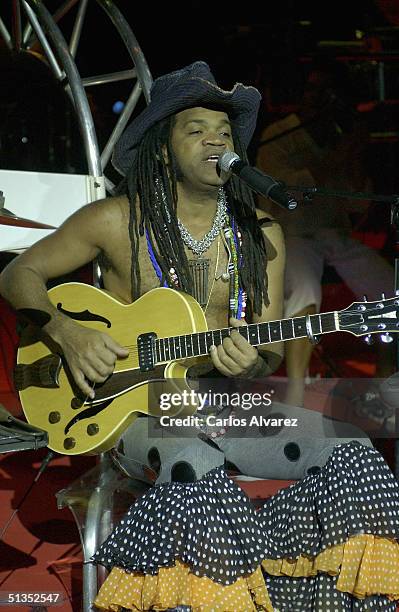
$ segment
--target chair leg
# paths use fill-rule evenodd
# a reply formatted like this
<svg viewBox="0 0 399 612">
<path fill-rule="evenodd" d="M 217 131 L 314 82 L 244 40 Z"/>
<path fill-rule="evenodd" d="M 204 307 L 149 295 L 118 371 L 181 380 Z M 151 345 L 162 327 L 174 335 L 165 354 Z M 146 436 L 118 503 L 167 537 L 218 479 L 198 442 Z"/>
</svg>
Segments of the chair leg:
<svg viewBox="0 0 399 612">
<path fill-rule="evenodd" d="M 91 612 L 93 609 L 93 602 L 98 590 L 101 568 L 89 562 L 91 558 L 112 529 L 111 520 L 110 504 L 112 500 L 112 494 L 109 490 L 102 487 L 96 487 L 90 497 L 88 505 L 84 530 L 81 534 L 84 561 L 83 572 L 83 612 Z"/>
<path fill-rule="evenodd" d="M 96 596 L 97 592 L 97 567 L 90 563 L 83 566 L 83 606 L 82 608 L 83 612 L 92 612 L 94 608 L 92 604 Z"/>
<path fill-rule="evenodd" d="M 111 532 L 114 526 L 115 520 L 119 521 L 120 510 L 125 512 L 131 504 L 147 490 L 149 486 L 128 478 L 119 470 L 115 466 L 107 452 L 99 456 L 99 464 L 66 488 L 57 493 L 57 504 L 60 509 L 67 507 L 72 512 L 78 528 L 82 548 L 83 564 L 83 612 L 94 612 L 93 602 L 97 594 L 99 586 L 103 583 L 108 571 L 102 566 L 98 566 L 90 562 L 91 558 Z M 120 502 L 120 494 L 122 494 L 122 506 L 118 507 L 118 497 Z"/>
<path fill-rule="evenodd" d="M 93 602 L 97 594 L 100 580 L 104 579 L 106 572 L 105 568 L 99 567 L 92 563 L 90 561 L 99 546 L 106 538 L 112 530 L 111 505 L 113 498 L 113 491 L 106 486 L 96 486 L 89 497 L 84 515 L 81 510 L 81 504 L 74 504 L 72 497 L 65 503 L 65 498 L 62 503 L 68 506 L 74 516 L 79 532 L 82 547 L 83 557 L 83 612 L 93 612 Z M 103 476 L 101 485 L 104 485 L 104 474 Z"/>
</svg>

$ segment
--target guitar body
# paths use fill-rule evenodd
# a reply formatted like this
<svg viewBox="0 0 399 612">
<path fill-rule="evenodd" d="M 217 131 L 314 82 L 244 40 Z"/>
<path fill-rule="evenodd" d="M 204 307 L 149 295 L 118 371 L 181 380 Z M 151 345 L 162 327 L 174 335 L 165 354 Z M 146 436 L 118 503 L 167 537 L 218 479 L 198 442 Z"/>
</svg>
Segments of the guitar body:
<svg viewBox="0 0 399 612">
<path fill-rule="evenodd" d="M 111 449 L 128 425 L 141 413 L 158 417 L 163 414 L 184 416 L 193 414 L 197 409 L 195 394 L 186 381 L 188 355 L 190 362 L 207 359 L 211 346 L 221 344 L 232 328 L 208 331 L 205 316 L 199 304 L 190 295 L 167 288 L 157 288 L 147 293 L 132 304 L 124 304 L 103 291 L 82 283 L 67 283 L 49 290 L 49 298 L 59 310 L 83 326 L 107 333 L 117 342 L 129 350 L 128 358 L 117 360 L 114 372 L 104 383 L 95 386 L 95 399 L 82 397 L 57 346 L 32 328 L 27 328 L 23 333 L 18 353 L 14 379 L 28 423 L 47 431 L 51 450 L 63 454 L 94 454 Z M 391 333 L 399 330 L 399 296 L 374 302 L 355 302 L 341 312 L 333 312 L 241 326 L 237 331 L 253 346 L 305 337 L 313 339 L 322 334 L 345 331 L 358 336 L 378 333 L 383 342 L 392 342 Z M 163 412 L 160 407 L 161 393 L 178 394 L 176 407 Z M 181 407 L 182 397 L 187 404 Z M 170 396 L 167 402 L 174 406 Z"/>
<path fill-rule="evenodd" d="M 161 363 L 149 372 L 141 372 L 139 368 L 137 345 L 137 338 L 142 334 L 153 332 L 160 338 L 207 331 L 207 325 L 203 311 L 196 301 L 189 295 L 166 288 L 158 288 L 149 292 L 132 304 L 124 304 L 102 290 L 80 283 L 67 283 L 49 290 L 49 298 L 56 307 L 80 324 L 93 329 L 107 333 L 122 346 L 127 347 L 130 352 L 128 358 L 117 360 L 113 375 L 95 389 L 96 396 L 93 401 L 82 398 L 64 361 L 50 341 L 43 341 L 31 327 L 27 328 L 23 334 L 17 356 L 15 380 L 24 412 L 28 422 L 48 432 L 49 448 L 60 454 L 94 454 L 111 449 L 125 429 L 141 413 L 157 416 L 163 414 L 159 407 L 159 393 L 180 391 L 189 388 L 186 382 L 187 365 L 181 362 L 173 361 Z M 192 405 L 183 412 L 180 406 L 175 412 L 183 415 L 195 412 L 196 406 Z"/>
</svg>

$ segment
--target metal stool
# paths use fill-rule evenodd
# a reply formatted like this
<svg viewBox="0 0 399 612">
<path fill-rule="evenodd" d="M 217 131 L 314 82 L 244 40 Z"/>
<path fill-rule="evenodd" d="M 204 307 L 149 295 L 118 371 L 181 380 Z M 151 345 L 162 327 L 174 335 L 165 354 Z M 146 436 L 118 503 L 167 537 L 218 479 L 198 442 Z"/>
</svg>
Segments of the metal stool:
<svg viewBox="0 0 399 612">
<path fill-rule="evenodd" d="M 67 507 L 71 510 L 77 524 L 82 545 L 83 559 L 83 612 L 91 612 L 93 608 L 93 603 L 99 587 L 106 575 L 106 569 L 90 563 L 90 559 L 99 547 L 135 500 L 148 490 L 149 485 L 128 477 L 119 470 L 108 453 L 103 453 L 100 457 L 98 464 L 68 486 L 57 493 L 57 505 L 60 510 Z"/>
</svg>

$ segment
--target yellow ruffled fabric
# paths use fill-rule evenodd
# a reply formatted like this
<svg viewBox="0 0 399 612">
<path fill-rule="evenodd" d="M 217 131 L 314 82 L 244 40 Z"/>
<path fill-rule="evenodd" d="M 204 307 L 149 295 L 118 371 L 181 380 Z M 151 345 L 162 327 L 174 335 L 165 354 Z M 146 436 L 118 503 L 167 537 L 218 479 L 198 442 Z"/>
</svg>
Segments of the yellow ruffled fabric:
<svg viewBox="0 0 399 612">
<path fill-rule="evenodd" d="M 99 609 L 114 612 L 120 612 L 122 607 L 135 612 L 148 610 L 161 611 L 181 605 L 191 606 L 192 612 L 253 612 L 257 611 L 274 612 L 260 568 L 246 578 L 239 578 L 231 585 L 223 586 L 206 577 L 199 577 L 192 574 L 188 565 L 176 560 L 175 566 L 167 568 L 160 568 L 157 575 L 131 573 L 116 567 L 111 572 L 101 588 L 94 603 Z M 397 541 L 368 534 L 361 534 L 351 537 L 347 542 L 328 548 L 314 558 L 302 556 L 295 560 L 281 559 L 275 560 L 265 559 L 262 564 L 267 573 L 271 575 L 295 578 L 314 576 L 321 573 L 338 576 L 337 589 L 360 599 L 373 595 L 384 595 L 393 600 L 399 600 L 399 545 Z"/>
<path fill-rule="evenodd" d="M 385 595 L 393 600 L 399 599 L 399 543 L 395 540 L 391 540 L 368 534 L 361 534 L 352 537 L 346 542 L 329 548 L 313 558 L 302 556 L 295 560 L 280 559 L 276 560 L 265 559 L 262 564 L 267 573 L 276 576 L 286 576 L 294 578 L 313 576 L 320 572 L 339 576 L 337 583 L 337 589 L 343 592 L 349 593 L 358 598 L 362 598 L 377 594 Z"/>
<path fill-rule="evenodd" d="M 162 611 L 181 605 L 191 606 L 192 612 L 254 612 L 259 611 L 274 612 L 265 584 L 260 566 L 253 574 L 245 578 L 239 578 L 231 585 L 221 585 L 206 577 L 198 577 L 191 573 L 188 565 L 176 560 L 175 566 L 167 568 L 160 568 L 157 575 L 130 573 L 120 568 L 113 568 L 100 590 L 94 602 L 98 609 L 119 612 L 122 607 L 135 611 L 145 611 L 149 610 Z"/>
</svg>

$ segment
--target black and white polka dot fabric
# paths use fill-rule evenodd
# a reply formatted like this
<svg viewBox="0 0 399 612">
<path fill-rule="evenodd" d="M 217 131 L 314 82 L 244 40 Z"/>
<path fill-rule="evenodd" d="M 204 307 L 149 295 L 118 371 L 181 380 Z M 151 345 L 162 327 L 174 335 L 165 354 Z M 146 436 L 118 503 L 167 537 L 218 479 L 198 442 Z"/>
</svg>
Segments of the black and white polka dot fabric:
<svg viewBox="0 0 399 612">
<path fill-rule="evenodd" d="M 246 577 L 257 569 L 263 560 L 314 558 L 327 549 L 347 542 L 351 537 L 369 534 L 385 539 L 395 546 L 399 536 L 399 485 L 380 454 L 374 449 L 355 442 L 336 446 L 328 461 L 317 473 L 309 475 L 270 498 L 258 512 L 243 492 L 226 474 L 223 468 L 215 468 L 196 483 L 162 483 L 152 488 L 133 505 L 120 523 L 94 556 L 94 562 L 110 568 L 117 567 L 129 572 L 156 575 L 160 569 L 174 566 L 177 559 L 188 565 L 194 575 L 207 578 L 222 585 L 232 585 L 239 577 Z M 348 611 L 375 612 L 394 612 L 396 605 L 384 595 L 375 594 L 358 599 L 345 590 L 336 589 L 337 576 L 321 572 L 314 576 L 294 578 L 284 575 L 271 575 L 266 570 L 263 564 L 264 578 L 273 607 L 280 612 L 344 612 Z M 373 575 L 384 570 L 380 566 L 368 568 Z M 390 563 L 389 572 L 398 575 Z"/>
<path fill-rule="evenodd" d="M 319 574 L 315 577 L 303 578 L 295 578 L 281 577 L 275 578 L 265 575 L 268 592 L 275 609 L 284 612 L 392 612 L 396 612 L 396 603 L 391 601 L 387 597 L 376 595 L 359 599 L 336 589 L 337 576 L 330 576 L 326 574 Z"/>
<path fill-rule="evenodd" d="M 265 547 L 264 534 L 258 522 L 256 512 L 251 502 L 238 486 L 227 476 L 223 468 L 215 468 L 202 479 L 194 483 L 173 483 L 157 485 L 137 501 L 94 556 L 94 561 L 110 568 L 114 566 L 148 574 L 156 574 L 160 566 L 165 567 L 173 565 L 176 558 L 189 565 L 195 575 L 205 576 L 221 584 L 232 584 L 238 577 L 250 574 L 258 567 L 264 557 Z"/>
<path fill-rule="evenodd" d="M 268 554 L 275 559 L 281 558 L 296 559 L 301 555 L 314 557 L 327 548 L 347 541 L 350 536 L 366 533 L 394 540 L 399 540 L 399 485 L 381 455 L 375 449 L 354 442 L 337 446 L 325 466 L 315 475 L 310 475 L 288 488 L 282 490 L 268 500 L 260 510 L 258 518 L 262 521 L 269 547 Z M 270 576 L 265 573 L 267 588 L 274 606 L 285 611 L 310 611 L 335 612 L 350 610 L 374 611 L 381 610 L 392 612 L 396 610 L 396 604 L 383 597 L 377 596 L 357 599 L 347 594 L 339 593 L 335 588 L 336 577 L 320 574 L 316 577 L 295 579 L 279 576 Z M 374 567 L 370 570 L 379 573 L 382 567 Z"/>
<path fill-rule="evenodd" d="M 399 485 L 381 455 L 374 448 L 366 447 L 357 442 L 337 446 L 326 464 L 317 474 L 308 476 L 290 487 L 281 490 L 264 504 L 259 513 L 258 518 L 261 523 L 268 543 L 268 558 L 298 558 L 301 554 L 313 557 L 328 547 L 344 542 L 352 535 L 367 533 L 393 539 L 399 539 Z"/>
</svg>

